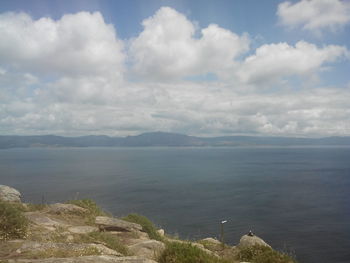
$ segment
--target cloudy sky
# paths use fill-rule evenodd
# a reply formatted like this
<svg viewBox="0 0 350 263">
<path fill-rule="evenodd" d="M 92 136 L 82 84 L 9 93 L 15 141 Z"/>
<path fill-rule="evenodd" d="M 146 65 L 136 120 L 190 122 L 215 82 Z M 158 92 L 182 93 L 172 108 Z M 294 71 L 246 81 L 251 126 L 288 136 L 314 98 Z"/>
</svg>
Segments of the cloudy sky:
<svg viewBox="0 0 350 263">
<path fill-rule="evenodd" d="M 133 135 L 151 131 L 165 131 L 207 136 L 246 134 L 246 135 L 319 137 L 324 136 L 350 136 L 350 0 L 308 0 L 294 1 L 222 0 L 218 1 L 188 0 L 130 0 L 126 1 L 68 0 L 34 1 L 1 0 L 0 9 L 0 134 L 52 134 L 72 136 L 94 134 L 103 134 L 115 136 Z"/>
</svg>

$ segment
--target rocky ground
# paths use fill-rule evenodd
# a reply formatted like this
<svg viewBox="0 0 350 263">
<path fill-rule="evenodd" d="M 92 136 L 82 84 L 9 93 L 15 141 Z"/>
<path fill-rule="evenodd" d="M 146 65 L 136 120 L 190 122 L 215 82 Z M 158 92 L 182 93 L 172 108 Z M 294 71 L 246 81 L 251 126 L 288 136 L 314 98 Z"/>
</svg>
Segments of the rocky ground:
<svg viewBox="0 0 350 263">
<path fill-rule="evenodd" d="M 155 263 L 165 249 L 167 242 L 190 243 L 210 255 L 220 258 L 224 257 L 233 259 L 229 262 L 241 262 L 233 260 L 241 247 L 252 246 L 256 244 L 268 246 L 264 241 L 255 236 L 244 235 L 237 246 L 224 245 L 216 239 L 208 238 L 194 242 L 178 240 L 165 235 L 162 229 L 158 230 L 158 235 L 162 238 L 159 240 L 151 239 L 140 224 L 133 223 L 107 215 L 95 215 L 83 207 L 73 204 L 60 203 L 48 205 L 33 205 L 20 203 L 20 193 L 0 186 L 0 200 L 16 202 L 24 207 L 23 213 L 29 222 L 28 230 L 25 238 L 19 239 L 0 240 L 0 262 L 6 262 L 13 263 L 17 262 L 56 263 L 106 262 L 141 263 Z"/>
</svg>

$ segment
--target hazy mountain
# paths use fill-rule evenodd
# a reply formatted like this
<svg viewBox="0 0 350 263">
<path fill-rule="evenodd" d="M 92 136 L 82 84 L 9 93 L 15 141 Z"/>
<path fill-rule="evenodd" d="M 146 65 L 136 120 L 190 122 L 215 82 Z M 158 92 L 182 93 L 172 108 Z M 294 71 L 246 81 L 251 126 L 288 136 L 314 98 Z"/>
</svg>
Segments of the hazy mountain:
<svg viewBox="0 0 350 263">
<path fill-rule="evenodd" d="M 280 146 L 327 145 L 350 146 L 350 137 L 336 137 L 314 138 L 300 138 L 278 137 L 239 136 L 211 137 L 197 137 L 174 133 L 152 132 L 135 136 L 121 137 L 97 136 L 65 137 L 52 135 L 36 136 L 0 136 L 0 148 L 37 147 L 135 147 L 158 146 L 167 146 L 171 147 L 178 146 L 252 146 Z"/>
</svg>

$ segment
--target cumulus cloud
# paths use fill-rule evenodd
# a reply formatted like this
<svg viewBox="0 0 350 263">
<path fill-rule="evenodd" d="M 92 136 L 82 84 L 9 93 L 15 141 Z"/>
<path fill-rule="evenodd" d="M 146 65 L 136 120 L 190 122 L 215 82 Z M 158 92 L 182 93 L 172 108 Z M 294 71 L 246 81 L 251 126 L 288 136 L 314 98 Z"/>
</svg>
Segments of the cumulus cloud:
<svg viewBox="0 0 350 263">
<path fill-rule="evenodd" d="M 63 75 L 71 75 L 80 74 L 84 75 L 94 73 L 115 72 L 122 71 L 123 65 L 124 55 L 122 51 L 122 42 L 118 40 L 113 26 L 105 24 L 102 15 L 97 12 L 93 13 L 81 12 L 80 13 L 65 15 L 59 20 L 55 21 L 50 18 L 42 18 L 34 21 L 30 16 L 24 13 L 6 13 L 0 15 L 0 33 L 1 37 L 0 48 L 0 55 L 2 63 L 20 70 L 25 70 L 33 72 L 48 72 Z"/>
<path fill-rule="evenodd" d="M 279 4 L 278 7 L 277 14 L 282 25 L 290 27 L 301 27 L 302 29 L 317 32 L 321 32 L 318 30 L 328 29 L 335 30 L 344 26 L 350 22 L 350 2 L 338 0 L 302 0 L 294 4 L 288 1 Z"/>
<path fill-rule="evenodd" d="M 119 39 L 113 26 L 106 24 L 101 14 L 84 12 L 68 14 L 57 20 L 49 18 L 33 19 L 25 13 L 10 13 L 0 14 L 0 134 L 44 134 L 77 135 L 96 134 L 127 135 L 156 130 L 202 135 L 260 134 L 269 135 L 350 135 L 349 89 L 313 87 L 294 91 L 278 89 L 274 91 L 258 91 L 262 83 L 275 84 L 294 76 L 301 77 L 316 74 L 326 66 L 348 55 L 346 47 L 331 45 L 321 47 L 302 41 L 292 45 L 285 43 L 266 44 L 254 50 L 249 50 L 249 36 L 240 35 L 214 24 L 202 29 L 174 9 L 164 7 L 142 22 L 144 29 L 134 39 L 124 40 Z M 188 76 L 204 75 L 211 72 L 217 76 L 217 80 L 211 82 L 191 80 Z M 137 81 L 132 81 L 124 76 L 136 77 Z"/>
<path fill-rule="evenodd" d="M 312 74 L 321 68 L 326 62 L 333 62 L 338 59 L 348 56 L 348 51 L 346 47 L 334 45 L 329 45 L 319 49 L 316 45 L 303 41 L 298 41 L 295 46 L 291 46 L 286 43 L 271 44 L 267 44 L 257 48 L 255 54 L 246 58 L 237 72 L 239 79 L 243 82 L 255 83 L 260 82 L 269 82 L 281 79 L 281 78 L 291 76 L 304 76 Z"/>
<path fill-rule="evenodd" d="M 232 67 L 235 57 L 249 50 L 249 39 L 247 35 L 240 36 L 228 30 L 213 24 L 201 30 L 201 37 L 196 39 L 195 35 L 196 29 L 195 24 L 187 19 L 184 15 L 169 7 L 163 7 L 157 11 L 155 15 L 146 19 L 142 23 L 144 29 L 137 38 L 133 39 L 131 43 L 130 52 L 134 66 L 134 73 L 140 76 L 144 79 L 159 80 L 164 80 L 181 79 L 188 76 L 210 73 L 221 74 L 223 69 Z"/>
<path fill-rule="evenodd" d="M 50 87 L 55 87 L 50 96 L 58 95 L 59 99 L 75 96 L 75 100 L 93 99 L 102 95 L 108 96 L 123 79 L 125 53 L 123 51 L 123 42 L 117 38 L 114 27 L 105 23 L 100 13 L 79 12 L 75 14 L 68 14 L 56 21 L 49 18 L 34 20 L 26 13 L 5 13 L 0 15 L 0 65 L 5 71 L 3 78 L 15 75 L 24 74 L 40 80 L 42 85 L 37 85 L 37 93 L 48 93 Z"/>
</svg>

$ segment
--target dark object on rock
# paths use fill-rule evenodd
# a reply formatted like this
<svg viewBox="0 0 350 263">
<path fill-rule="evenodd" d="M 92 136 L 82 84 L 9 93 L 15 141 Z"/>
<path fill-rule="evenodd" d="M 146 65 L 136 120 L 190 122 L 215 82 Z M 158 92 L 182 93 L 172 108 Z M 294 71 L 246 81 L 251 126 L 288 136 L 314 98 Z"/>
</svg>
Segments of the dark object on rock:
<svg viewBox="0 0 350 263">
<path fill-rule="evenodd" d="M 114 218 L 101 216 L 97 216 L 95 222 L 97 226 L 98 224 L 99 229 L 103 231 L 129 231 L 127 232 L 134 231 L 140 231 L 142 230 L 142 226 L 138 224 L 129 222 L 122 220 Z"/>
<path fill-rule="evenodd" d="M 250 237 L 254 236 L 253 232 L 250 230 L 248 234 L 248 236 L 252 236 Z"/>
</svg>

